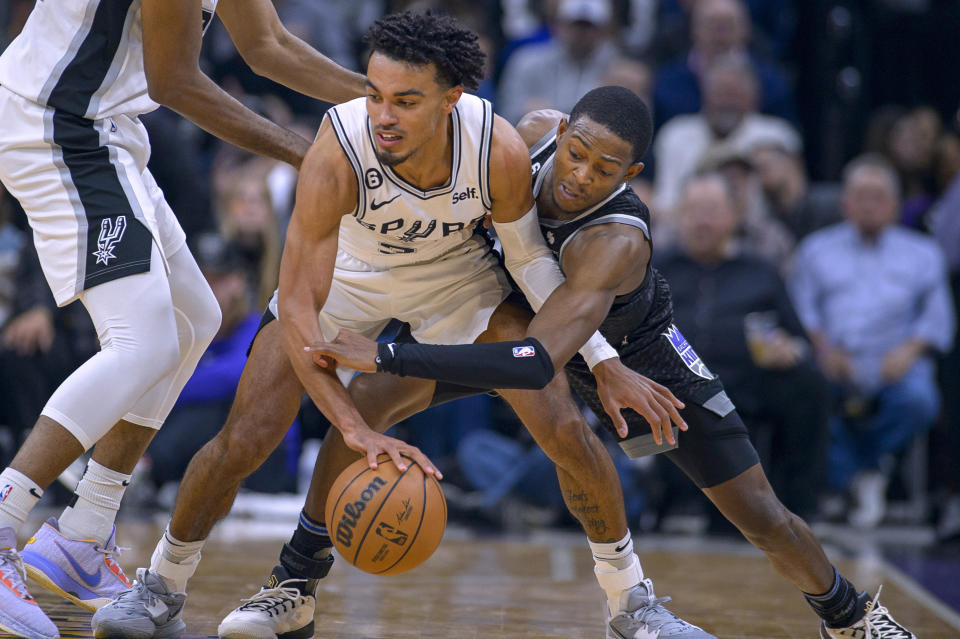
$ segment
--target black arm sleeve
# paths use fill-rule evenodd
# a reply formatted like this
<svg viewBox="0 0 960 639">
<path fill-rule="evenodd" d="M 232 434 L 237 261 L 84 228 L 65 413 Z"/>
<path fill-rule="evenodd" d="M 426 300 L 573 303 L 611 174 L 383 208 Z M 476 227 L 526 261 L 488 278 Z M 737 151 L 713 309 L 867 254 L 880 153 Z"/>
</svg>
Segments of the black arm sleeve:
<svg viewBox="0 0 960 639">
<path fill-rule="evenodd" d="M 551 358 L 544 347 L 534 338 L 529 337 L 520 341 L 461 345 L 387 344 L 381 343 L 378 347 L 378 370 L 404 376 L 418 377 L 483 389 L 497 388 L 506 389 L 543 389 L 552 379 L 555 372 Z"/>
</svg>

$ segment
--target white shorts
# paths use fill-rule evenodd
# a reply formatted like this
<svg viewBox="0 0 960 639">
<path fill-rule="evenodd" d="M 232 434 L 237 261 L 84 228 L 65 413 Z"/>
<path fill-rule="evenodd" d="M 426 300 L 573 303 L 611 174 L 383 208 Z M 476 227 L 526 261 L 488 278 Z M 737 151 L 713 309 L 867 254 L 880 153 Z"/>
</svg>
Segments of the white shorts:
<svg viewBox="0 0 960 639">
<path fill-rule="evenodd" d="M 85 289 L 123 276 L 149 271 L 152 242 L 156 241 L 163 260 L 183 246 L 186 236 L 146 166 L 151 151 L 147 132 L 138 117 L 124 116 L 90 120 L 32 102 L 0 86 L 0 180 L 26 211 L 45 276 L 59 306 L 72 301 Z"/>
<path fill-rule="evenodd" d="M 339 250 L 329 295 L 319 315 L 319 324 L 325 340 L 333 340 L 342 328 L 348 329 L 374 340 L 392 318 L 409 323 L 412 335 L 418 342 L 432 344 L 471 344 L 487 327 L 491 315 L 511 292 L 510 284 L 494 253 L 481 238 L 474 236 L 453 250 L 430 261 L 386 269 L 377 269 L 343 250 Z M 276 292 L 269 304 L 269 310 L 278 318 Z M 353 373 L 341 367 L 338 371 L 345 384 Z"/>
</svg>

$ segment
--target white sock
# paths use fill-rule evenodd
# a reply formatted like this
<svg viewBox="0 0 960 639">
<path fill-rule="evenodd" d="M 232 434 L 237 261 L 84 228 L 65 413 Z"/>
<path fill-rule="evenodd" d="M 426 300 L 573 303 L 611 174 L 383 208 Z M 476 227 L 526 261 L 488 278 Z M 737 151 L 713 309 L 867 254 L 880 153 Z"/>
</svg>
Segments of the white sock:
<svg viewBox="0 0 960 639">
<path fill-rule="evenodd" d="M 630 590 L 642 582 L 644 577 L 639 559 L 633 549 L 632 539 L 628 529 L 626 536 L 617 542 L 605 543 L 589 542 L 595 562 L 595 574 L 600 585 L 607 597 L 610 614 L 614 615 L 625 609 Z"/>
<path fill-rule="evenodd" d="M 26 519 L 29 513 L 39 500 L 42 495 L 43 491 L 38 484 L 22 473 L 9 467 L 0 472 L 0 528 L 12 527 L 16 532 Z"/>
<path fill-rule="evenodd" d="M 151 559 L 150 570 L 159 576 L 171 591 L 178 592 L 185 592 L 187 583 L 195 572 L 201 558 L 201 551 L 206 540 L 187 542 L 179 540 L 172 536 L 168 525 L 157 545 Z"/>
<path fill-rule="evenodd" d="M 67 537 L 73 539 L 89 539 L 104 545 L 112 534 L 117 513 L 124 493 L 132 476 L 108 468 L 91 459 L 87 465 L 86 470 L 77 487 L 71 505 L 66 508 L 59 518 L 60 531 Z"/>
</svg>

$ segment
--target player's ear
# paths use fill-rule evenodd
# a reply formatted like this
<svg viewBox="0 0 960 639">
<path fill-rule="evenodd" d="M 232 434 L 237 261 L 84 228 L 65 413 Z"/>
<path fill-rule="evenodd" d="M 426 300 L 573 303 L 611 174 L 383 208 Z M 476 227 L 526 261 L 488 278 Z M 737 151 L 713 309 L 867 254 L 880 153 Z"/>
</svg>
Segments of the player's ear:
<svg viewBox="0 0 960 639">
<path fill-rule="evenodd" d="M 568 122 L 567 118 L 561 118 L 557 126 L 557 136 L 558 138 L 564 134 L 568 127 Z"/>
<path fill-rule="evenodd" d="M 445 114 L 451 113 L 463 93 L 463 85 L 456 85 L 447 90 L 444 95 L 442 103 L 442 108 Z"/>
<path fill-rule="evenodd" d="M 631 165 L 625 175 L 624 180 L 626 182 L 628 182 L 638 175 L 642 171 L 645 166 L 643 162 L 638 162 Z"/>
</svg>

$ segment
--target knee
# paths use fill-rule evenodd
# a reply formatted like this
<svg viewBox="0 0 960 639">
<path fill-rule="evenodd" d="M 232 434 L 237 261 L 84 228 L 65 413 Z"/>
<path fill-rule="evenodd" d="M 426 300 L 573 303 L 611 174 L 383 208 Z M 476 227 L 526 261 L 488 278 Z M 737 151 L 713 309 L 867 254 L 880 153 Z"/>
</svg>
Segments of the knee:
<svg viewBox="0 0 960 639">
<path fill-rule="evenodd" d="M 271 437 L 275 429 L 265 428 L 263 424 L 254 424 L 242 417 L 235 419 L 231 416 L 220 432 L 211 442 L 214 460 L 222 477 L 242 480 L 258 468 L 267 458 L 282 438 L 282 433 L 277 438 Z"/>
<path fill-rule="evenodd" d="M 558 466 L 567 470 L 573 470 L 591 463 L 595 451 L 590 444 L 590 439 L 595 437 L 584 420 L 578 416 L 565 417 L 553 423 L 545 437 L 536 437 L 544 453 Z"/>
<path fill-rule="evenodd" d="M 197 338 L 197 342 L 205 349 L 213 339 L 221 327 L 222 319 L 222 312 L 220 307 L 212 293 L 204 303 L 198 305 L 197 311 L 191 319 Z"/>
</svg>

